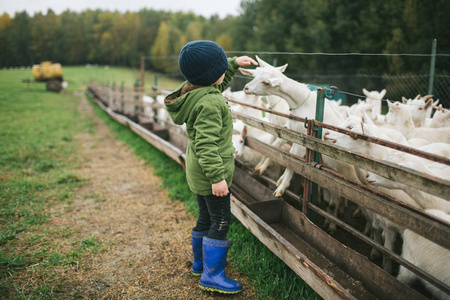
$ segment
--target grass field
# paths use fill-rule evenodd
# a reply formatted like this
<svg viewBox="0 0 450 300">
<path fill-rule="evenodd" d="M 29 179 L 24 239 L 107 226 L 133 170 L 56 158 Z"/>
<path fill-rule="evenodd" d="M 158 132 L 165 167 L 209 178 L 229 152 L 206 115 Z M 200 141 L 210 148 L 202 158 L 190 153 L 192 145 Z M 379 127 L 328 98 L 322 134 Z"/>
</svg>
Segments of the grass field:
<svg viewBox="0 0 450 300">
<path fill-rule="evenodd" d="M 53 299 L 56 292 L 67 282 L 58 282 L 58 273 L 62 268 L 70 271 L 86 256 L 108 250 L 93 235 L 75 239 L 72 230 L 47 229 L 55 216 L 50 207 L 56 203 L 65 203 L 68 210 L 78 187 L 84 184 L 86 179 L 77 177 L 74 171 L 77 167 L 79 146 L 73 136 L 80 132 L 89 132 L 93 130 L 92 120 L 81 117 L 77 110 L 80 98 L 73 93 L 82 91 L 90 79 L 119 83 L 124 81 L 126 86 L 131 87 L 139 75 L 131 69 L 109 68 L 64 67 L 64 75 L 70 86 L 65 92 L 58 94 L 46 92 L 44 83 L 21 83 L 22 79 L 31 78 L 31 71 L 0 71 L 0 117 L 2 121 L 0 133 L 0 294 L 8 298 L 27 299 Z M 230 253 L 230 257 L 238 271 L 249 279 L 255 287 L 260 299 L 321 299 L 318 295 L 239 223 L 235 218 L 229 234 L 233 244 Z M 191 214 L 197 214 L 194 196 L 188 189 L 182 168 L 125 127 L 113 121 L 97 107 L 96 113 L 114 133 L 119 140 L 123 141 L 140 157 L 149 163 L 162 179 L 164 188 L 168 189 L 171 198 L 182 200 Z M 31 270 L 49 278 L 44 284 L 37 286 L 26 284 L 26 273 Z M 176 87 L 180 82 L 160 78 L 160 86 L 169 89 Z M 63 237 L 63 242 L 54 243 L 55 237 Z M 145 80 L 151 81 L 152 74 L 148 73 Z M 70 297 L 77 298 L 77 294 Z"/>
</svg>

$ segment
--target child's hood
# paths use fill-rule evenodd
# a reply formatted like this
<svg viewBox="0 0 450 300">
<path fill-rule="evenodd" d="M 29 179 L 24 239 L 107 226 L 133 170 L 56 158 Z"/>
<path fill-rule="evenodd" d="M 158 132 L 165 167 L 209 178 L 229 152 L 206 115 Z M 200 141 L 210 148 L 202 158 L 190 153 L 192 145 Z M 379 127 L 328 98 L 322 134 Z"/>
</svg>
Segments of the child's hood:
<svg viewBox="0 0 450 300">
<path fill-rule="evenodd" d="M 172 93 L 166 96 L 165 101 L 165 105 L 168 112 L 175 124 L 181 125 L 186 122 L 191 112 L 198 100 L 202 98 L 205 95 L 211 92 L 216 87 L 212 86 L 206 86 L 208 87 L 192 85 L 186 81 L 181 87 Z"/>
</svg>

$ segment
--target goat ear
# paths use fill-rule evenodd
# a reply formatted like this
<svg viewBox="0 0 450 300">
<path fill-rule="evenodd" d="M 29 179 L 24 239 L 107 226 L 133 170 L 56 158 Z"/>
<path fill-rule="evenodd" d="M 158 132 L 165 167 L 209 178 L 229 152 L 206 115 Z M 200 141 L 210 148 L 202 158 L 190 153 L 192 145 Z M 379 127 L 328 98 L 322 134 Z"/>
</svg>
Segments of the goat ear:
<svg viewBox="0 0 450 300">
<path fill-rule="evenodd" d="M 244 75 L 253 76 L 253 75 L 255 71 L 254 69 L 249 69 L 239 68 L 240 72 Z"/>
<path fill-rule="evenodd" d="M 368 97 L 370 93 L 369 92 L 367 89 L 363 88 L 363 92 L 366 97 Z"/>
<path fill-rule="evenodd" d="M 286 69 L 288 65 L 289 64 L 285 64 L 285 65 L 278 67 L 277 68 L 279 71 L 283 73 Z"/>
<path fill-rule="evenodd" d="M 408 101 L 405 97 L 402 97 L 402 101 L 405 105 Z"/>
<path fill-rule="evenodd" d="M 391 101 L 387 99 L 386 101 L 387 101 L 389 108 L 393 108 L 395 106 L 393 101 L 392 103 Z"/>
<path fill-rule="evenodd" d="M 430 108 L 433 103 L 433 99 L 429 99 L 425 104 L 425 109 L 426 109 Z"/>
<path fill-rule="evenodd" d="M 270 81 L 269 82 L 272 87 L 275 87 L 280 86 L 281 82 L 281 79 L 279 78 L 272 78 L 268 80 Z"/>
<path fill-rule="evenodd" d="M 257 56 L 255 56 L 258 63 L 260 67 L 266 67 L 270 66 L 271 68 L 271 65 L 264 61 L 256 55 Z"/>
</svg>

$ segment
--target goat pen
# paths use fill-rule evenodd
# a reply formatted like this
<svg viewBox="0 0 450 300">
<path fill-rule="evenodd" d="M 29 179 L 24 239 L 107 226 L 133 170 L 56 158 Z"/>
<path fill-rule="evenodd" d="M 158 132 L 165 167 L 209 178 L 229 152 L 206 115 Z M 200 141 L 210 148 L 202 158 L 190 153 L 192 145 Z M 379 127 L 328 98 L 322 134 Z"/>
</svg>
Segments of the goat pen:
<svg viewBox="0 0 450 300">
<path fill-rule="evenodd" d="M 412 230 L 446 249 L 450 249 L 450 224 L 366 186 L 348 179 L 314 160 L 314 151 L 368 170 L 385 177 L 395 175 L 401 182 L 450 201 L 450 182 L 379 160 L 326 142 L 314 136 L 318 126 L 355 136 L 355 133 L 314 120 L 307 120 L 277 113 L 266 108 L 252 107 L 269 113 L 273 113 L 305 123 L 310 133 L 306 135 L 235 112 L 233 116 L 250 126 L 257 128 L 294 143 L 305 146 L 308 150 L 307 159 L 301 158 L 250 137 L 245 138 L 246 145 L 268 157 L 280 165 L 293 169 L 295 173 L 301 175 L 306 187 L 302 193 L 288 190 L 281 198 L 271 195 L 276 183 L 272 179 L 257 173 L 237 159 L 235 174 L 232 187 L 232 213 L 261 241 L 320 295 L 326 299 L 388 299 L 394 297 L 398 299 L 426 299 L 428 295 L 401 282 L 367 258 L 367 252 L 373 247 L 399 264 L 410 270 L 445 293 L 450 295 L 450 287 L 363 234 L 360 229 L 361 225 L 349 219 L 341 220 L 328 213 L 315 201 L 311 201 L 311 182 L 336 193 L 357 205 L 367 208 L 404 228 Z M 161 108 L 160 104 L 143 103 L 143 90 L 117 89 L 92 82 L 87 89 L 88 94 L 115 120 L 125 125 L 184 167 L 185 150 L 187 138 L 174 124 L 158 122 L 158 116 L 146 117 L 143 113 L 145 107 Z M 358 134 L 356 137 L 421 156 L 446 165 L 450 165 L 448 158 L 421 152 L 408 147 Z M 341 230 L 333 237 L 320 228 L 325 219 L 338 225 Z"/>
</svg>

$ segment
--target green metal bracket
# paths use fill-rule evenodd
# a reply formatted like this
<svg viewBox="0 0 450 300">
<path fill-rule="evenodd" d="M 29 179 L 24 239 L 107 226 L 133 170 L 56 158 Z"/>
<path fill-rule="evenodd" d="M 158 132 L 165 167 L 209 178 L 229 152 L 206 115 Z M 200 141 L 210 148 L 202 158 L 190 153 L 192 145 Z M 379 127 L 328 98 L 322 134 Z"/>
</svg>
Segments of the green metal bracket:
<svg viewBox="0 0 450 300">
<path fill-rule="evenodd" d="M 320 140 L 322 137 L 322 127 L 316 127 L 313 122 L 316 120 L 323 123 L 325 102 L 326 88 L 324 87 L 317 89 L 317 96 L 316 109 L 315 120 L 312 120 L 312 127 L 315 132 L 316 130 L 316 137 Z M 318 184 L 313 182 L 312 185 L 311 202 L 314 206 L 318 204 Z M 316 163 L 320 163 L 320 153 L 315 152 L 314 160 Z M 310 220 L 315 223 L 315 213 L 310 211 Z"/>
</svg>

